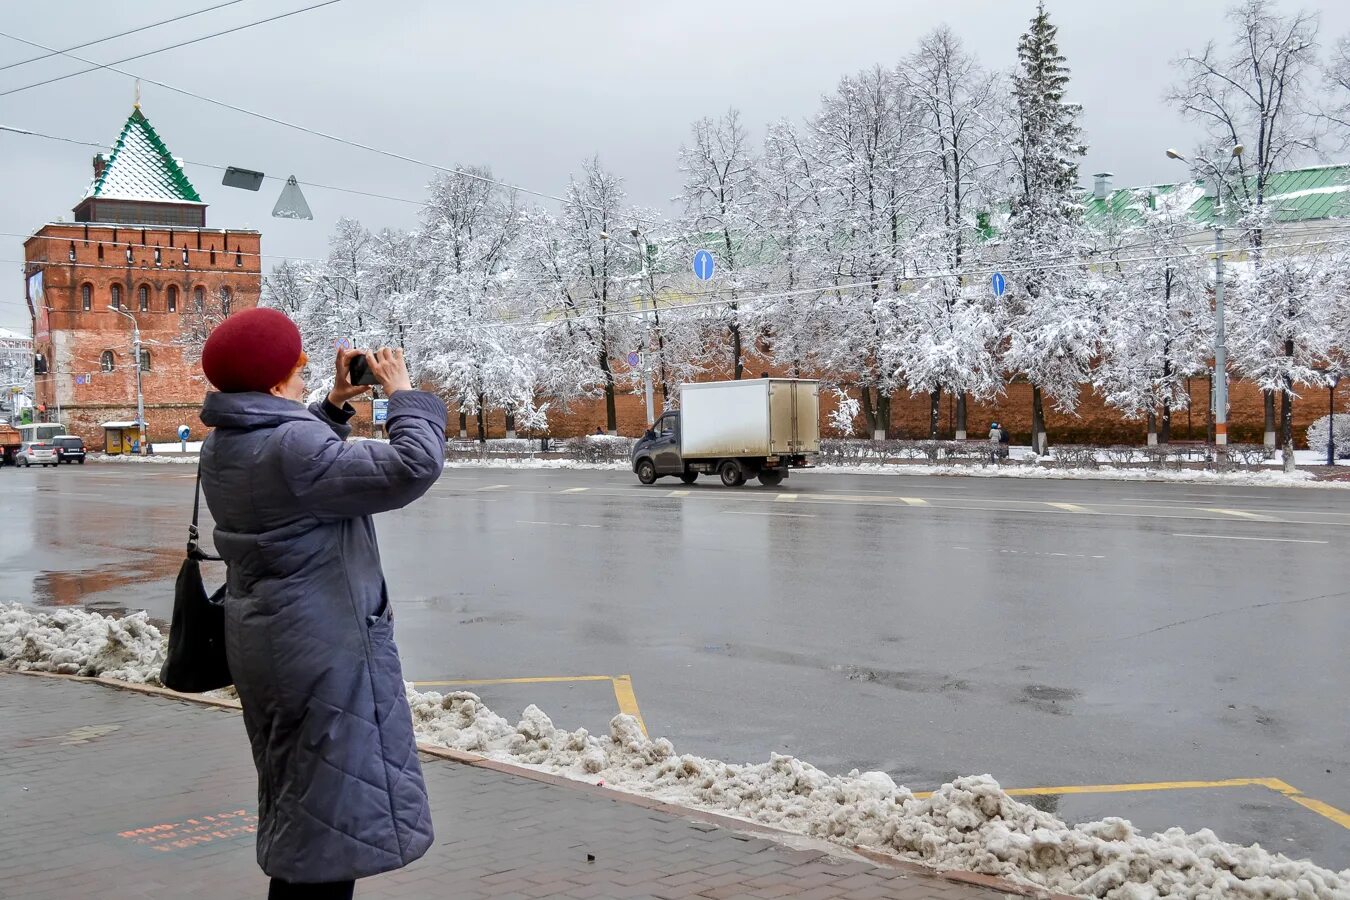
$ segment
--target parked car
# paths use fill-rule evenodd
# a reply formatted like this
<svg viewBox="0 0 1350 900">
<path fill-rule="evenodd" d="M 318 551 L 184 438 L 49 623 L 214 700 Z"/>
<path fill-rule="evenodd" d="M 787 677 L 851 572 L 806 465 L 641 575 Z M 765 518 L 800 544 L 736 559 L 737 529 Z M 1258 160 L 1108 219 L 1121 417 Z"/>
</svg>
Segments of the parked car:
<svg viewBox="0 0 1350 900">
<path fill-rule="evenodd" d="M 35 464 L 45 467 L 59 465 L 59 458 L 55 446 L 49 441 L 30 441 L 23 443 L 16 456 L 16 464 L 26 467 L 30 467 Z"/>
<path fill-rule="evenodd" d="M 54 438 L 52 442 L 56 448 L 59 463 L 75 463 L 84 464 L 86 456 L 86 449 L 82 438 L 74 435 L 62 435 Z"/>
</svg>

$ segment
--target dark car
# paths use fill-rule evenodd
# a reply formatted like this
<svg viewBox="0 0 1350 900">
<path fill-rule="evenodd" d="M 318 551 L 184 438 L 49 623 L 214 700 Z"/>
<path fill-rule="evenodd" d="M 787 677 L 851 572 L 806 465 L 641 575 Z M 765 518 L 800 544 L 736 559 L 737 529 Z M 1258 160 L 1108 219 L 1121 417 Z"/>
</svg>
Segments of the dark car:
<svg viewBox="0 0 1350 900">
<path fill-rule="evenodd" d="M 52 441 L 56 451 L 59 463 L 75 463 L 84 464 L 86 456 L 86 449 L 82 438 L 75 436 L 56 436 Z"/>
</svg>

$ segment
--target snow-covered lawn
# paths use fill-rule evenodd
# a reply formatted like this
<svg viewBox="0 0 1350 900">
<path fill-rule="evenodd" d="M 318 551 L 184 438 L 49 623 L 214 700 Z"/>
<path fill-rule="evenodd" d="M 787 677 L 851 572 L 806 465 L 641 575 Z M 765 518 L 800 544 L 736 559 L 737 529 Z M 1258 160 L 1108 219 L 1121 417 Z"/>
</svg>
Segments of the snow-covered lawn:
<svg viewBox="0 0 1350 900">
<path fill-rule="evenodd" d="M 1150 836 L 1119 817 L 1072 826 L 1007 795 L 989 774 L 957 778 L 922 800 L 881 772 L 829 774 L 791 756 L 772 754 L 767 762 L 736 764 L 678 753 L 668 739 L 649 739 L 632 716 L 615 716 L 605 736 L 561 729 L 532 704 L 515 725 L 488 709 L 474 693 L 419 692 L 407 686 L 418 739 L 429 744 L 480 754 L 489 758 L 853 846 L 871 848 L 938 867 L 997 875 L 1056 891 L 1115 900 L 1139 900 L 1161 896 L 1207 900 L 1222 898 L 1297 898 L 1339 900 L 1350 898 L 1350 868 L 1339 873 L 1254 846 L 1244 847 L 1222 841 L 1207 829 L 1189 834 L 1176 827 Z M 11 603 L 0 607 L 0 667 L 106 677 L 138 683 L 155 683 L 163 655 L 163 637 L 142 612 L 118 620 L 78 610 L 36 611 Z"/>
</svg>

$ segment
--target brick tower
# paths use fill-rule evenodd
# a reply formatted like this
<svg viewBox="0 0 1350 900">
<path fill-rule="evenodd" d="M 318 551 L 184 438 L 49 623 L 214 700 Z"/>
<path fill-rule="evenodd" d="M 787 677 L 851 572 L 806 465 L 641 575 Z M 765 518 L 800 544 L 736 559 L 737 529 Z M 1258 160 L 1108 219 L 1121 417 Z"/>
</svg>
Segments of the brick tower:
<svg viewBox="0 0 1350 900">
<path fill-rule="evenodd" d="M 60 421 L 92 447 L 102 447 L 106 422 L 135 422 L 138 366 L 150 442 L 174 442 L 179 425 L 190 425 L 195 438 L 205 430 L 196 417 L 207 388 L 196 362 L 202 337 L 215 322 L 234 311 L 257 305 L 261 286 L 259 231 L 207 229 L 205 204 L 138 105 L 133 110 L 109 156 L 95 155 L 92 183 L 74 210 L 74 223 L 48 223 L 25 242 L 26 295 L 33 320 L 34 351 L 38 356 L 35 392 L 41 420 Z M 141 360 L 133 358 L 133 320 L 141 335 Z"/>
</svg>

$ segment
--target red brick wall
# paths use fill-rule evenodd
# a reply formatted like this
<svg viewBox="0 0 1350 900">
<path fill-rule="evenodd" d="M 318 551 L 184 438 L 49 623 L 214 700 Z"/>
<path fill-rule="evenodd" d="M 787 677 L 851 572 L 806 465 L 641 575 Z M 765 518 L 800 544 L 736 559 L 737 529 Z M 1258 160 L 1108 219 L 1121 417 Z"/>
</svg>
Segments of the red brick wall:
<svg viewBox="0 0 1350 900">
<path fill-rule="evenodd" d="M 233 311 L 257 306 L 261 286 L 260 234 L 256 232 L 76 224 L 48 224 L 25 243 L 29 271 L 43 269 L 45 301 L 50 310 L 51 337 L 35 348 L 47 357 L 52 374 L 37 379 L 37 402 L 47 406 L 47 418 L 55 420 L 59 403 L 61 421 L 92 446 L 103 446 L 103 422 L 135 420 L 136 395 L 131 322 L 110 310 L 112 285 L 120 285 L 123 305 L 139 322 L 143 346 L 151 355 L 151 370 L 142 374 L 148 432 L 151 442 L 173 442 L 179 425 L 190 425 L 195 441 L 205 434 L 197 414 L 207 387 L 197 367 L 184 362 L 183 348 L 176 343 L 181 333 L 183 315 L 192 309 L 195 288 L 202 288 L 207 298 L 215 298 L 222 287 L 231 290 Z M 114 353 L 114 371 L 105 373 L 100 368 L 103 351 Z M 148 289 L 149 310 L 140 312 L 138 290 L 142 285 Z M 168 312 L 169 286 L 177 287 L 177 312 Z M 91 310 L 83 310 L 82 285 L 91 287 Z M 73 245 L 75 260 L 68 258 Z"/>
</svg>

